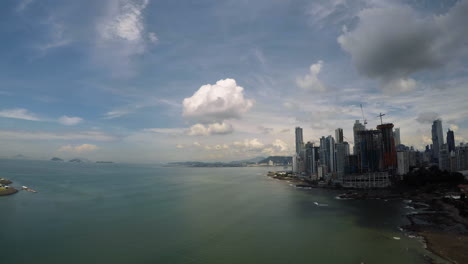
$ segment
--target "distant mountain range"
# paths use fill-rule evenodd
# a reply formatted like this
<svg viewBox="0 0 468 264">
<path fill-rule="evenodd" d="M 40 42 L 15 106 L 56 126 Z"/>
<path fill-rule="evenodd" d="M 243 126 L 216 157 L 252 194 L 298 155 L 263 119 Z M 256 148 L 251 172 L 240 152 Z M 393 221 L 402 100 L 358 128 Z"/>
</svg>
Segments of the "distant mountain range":
<svg viewBox="0 0 468 264">
<path fill-rule="evenodd" d="M 250 159 L 237 161 L 225 162 L 200 162 L 196 161 L 176 162 L 171 162 L 166 165 L 168 166 L 172 166 L 195 167 L 245 167 L 251 165 L 268 163 L 270 160 L 277 164 L 283 164 L 285 165 L 292 162 L 292 157 L 288 156 L 270 156 L 266 158 L 262 157 L 257 157 Z"/>
</svg>

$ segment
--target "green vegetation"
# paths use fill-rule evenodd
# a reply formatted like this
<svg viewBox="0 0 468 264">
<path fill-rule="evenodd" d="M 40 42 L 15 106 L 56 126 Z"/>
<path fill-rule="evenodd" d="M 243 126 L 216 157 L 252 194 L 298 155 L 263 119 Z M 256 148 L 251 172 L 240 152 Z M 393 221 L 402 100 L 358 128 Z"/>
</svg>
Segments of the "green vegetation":
<svg viewBox="0 0 468 264">
<path fill-rule="evenodd" d="M 17 191 L 16 189 L 12 187 L 0 186 L 0 196 L 4 195 L 8 195 L 16 193 Z"/>
<path fill-rule="evenodd" d="M 465 178 L 461 173 L 455 172 L 441 171 L 437 166 L 433 166 L 428 169 L 424 168 L 415 169 L 405 175 L 401 184 L 405 185 L 408 187 L 417 187 L 415 188 L 431 185 L 441 185 L 449 188 L 451 187 L 455 187 L 459 184 L 462 184 L 466 182 Z"/>
</svg>

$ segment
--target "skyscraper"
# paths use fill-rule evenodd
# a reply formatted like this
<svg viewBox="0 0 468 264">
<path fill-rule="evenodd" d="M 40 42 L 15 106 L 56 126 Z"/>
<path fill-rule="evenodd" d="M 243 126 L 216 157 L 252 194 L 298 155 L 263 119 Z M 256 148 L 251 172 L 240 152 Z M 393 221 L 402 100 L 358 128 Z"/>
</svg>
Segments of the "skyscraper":
<svg viewBox="0 0 468 264">
<path fill-rule="evenodd" d="M 334 138 L 330 135 L 326 138 L 326 149 L 328 157 L 328 162 L 327 167 L 329 168 L 329 172 L 331 173 L 336 172 L 335 146 L 335 142 Z"/>
<path fill-rule="evenodd" d="M 296 127 L 295 130 L 296 148 L 296 154 L 299 155 L 300 155 L 302 149 L 304 144 L 303 139 L 303 131 L 301 127 Z"/>
<path fill-rule="evenodd" d="M 307 142 L 305 146 L 306 155 L 306 171 L 307 175 L 311 177 L 316 174 L 316 164 L 315 159 L 316 161 L 315 153 L 316 155 L 314 146 L 312 142 Z"/>
<path fill-rule="evenodd" d="M 355 154 L 356 155 L 359 151 L 359 140 L 358 131 L 362 131 L 366 129 L 364 125 L 359 122 L 359 120 L 356 120 L 354 125 L 353 127 L 354 141 L 353 154 Z"/>
<path fill-rule="evenodd" d="M 453 131 L 449 129 L 447 133 L 447 138 L 448 152 L 451 153 L 453 151 L 455 151 L 455 144 L 454 133 Z"/>
<path fill-rule="evenodd" d="M 441 148 L 444 143 L 443 137 L 442 122 L 440 119 L 433 121 L 432 130 L 433 151 L 433 157 L 436 162 L 440 161 L 439 160 L 439 153 Z"/>
<path fill-rule="evenodd" d="M 383 169 L 397 169 L 397 156 L 395 147 L 395 143 L 393 135 L 393 125 L 392 123 L 388 123 L 386 124 L 382 124 L 377 126 L 377 129 L 381 131 L 382 139 Z"/>
<path fill-rule="evenodd" d="M 347 149 L 347 142 L 343 142 L 341 143 L 336 143 L 336 170 L 338 178 L 338 179 L 342 179 L 345 173 L 346 164 L 347 156 L 348 156 L 346 152 L 347 152 L 346 147 Z"/>
<path fill-rule="evenodd" d="M 337 128 L 335 131 L 335 137 L 336 143 L 343 143 L 343 129 L 341 128 Z"/>
<path fill-rule="evenodd" d="M 394 132 L 393 133 L 394 138 L 395 142 L 395 146 L 397 146 L 401 144 L 400 137 L 400 128 L 395 128 Z"/>
</svg>

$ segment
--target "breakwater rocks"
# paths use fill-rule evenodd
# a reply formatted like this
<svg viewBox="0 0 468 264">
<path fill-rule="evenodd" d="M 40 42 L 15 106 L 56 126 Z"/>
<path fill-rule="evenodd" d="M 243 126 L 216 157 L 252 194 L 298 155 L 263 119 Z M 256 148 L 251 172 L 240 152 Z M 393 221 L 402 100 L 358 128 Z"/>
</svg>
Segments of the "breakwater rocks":
<svg viewBox="0 0 468 264">
<path fill-rule="evenodd" d="M 0 184 L 4 184 L 3 185 L 7 184 L 11 184 L 13 182 L 7 179 L 1 178 L 0 179 Z"/>
<path fill-rule="evenodd" d="M 0 196 L 9 195 L 13 194 L 17 192 L 18 192 L 18 190 L 12 187 L 7 185 L 12 183 L 12 181 L 2 178 L 0 178 Z"/>
</svg>

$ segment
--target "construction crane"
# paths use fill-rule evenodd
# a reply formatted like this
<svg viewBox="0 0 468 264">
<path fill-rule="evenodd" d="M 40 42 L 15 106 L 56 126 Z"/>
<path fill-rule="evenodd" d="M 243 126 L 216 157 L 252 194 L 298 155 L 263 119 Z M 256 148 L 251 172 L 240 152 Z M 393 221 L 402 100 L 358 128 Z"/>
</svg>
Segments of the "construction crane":
<svg viewBox="0 0 468 264">
<path fill-rule="evenodd" d="M 383 124 L 382 117 L 386 115 L 381 113 L 376 117 L 380 117 L 381 123 L 382 124 Z"/>
<path fill-rule="evenodd" d="M 364 116 L 362 104 L 360 104 L 361 111 L 363 119 L 363 121 L 364 125 L 367 125 L 367 121 Z"/>
</svg>

